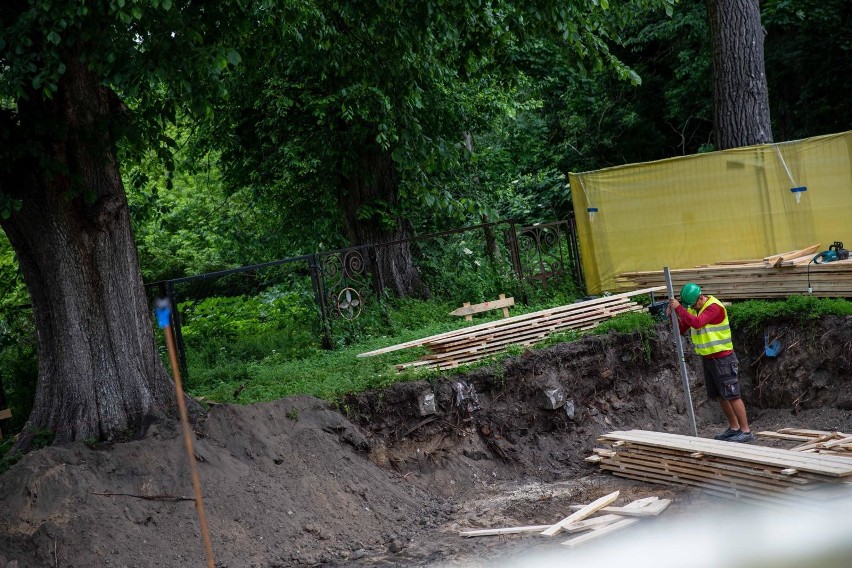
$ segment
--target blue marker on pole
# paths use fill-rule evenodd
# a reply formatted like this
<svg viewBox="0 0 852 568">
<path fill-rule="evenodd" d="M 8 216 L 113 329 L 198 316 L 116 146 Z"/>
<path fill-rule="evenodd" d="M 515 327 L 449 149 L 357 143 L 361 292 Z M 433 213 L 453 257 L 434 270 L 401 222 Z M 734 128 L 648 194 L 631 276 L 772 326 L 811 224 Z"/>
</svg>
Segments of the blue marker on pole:
<svg viewBox="0 0 852 568">
<path fill-rule="evenodd" d="M 169 300 L 166 298 L 158 298 L 155 302 L 155 313 L 159 327 L 164 328 L 168 327 L 170 323 L 171 310 Z"/>
</svg>

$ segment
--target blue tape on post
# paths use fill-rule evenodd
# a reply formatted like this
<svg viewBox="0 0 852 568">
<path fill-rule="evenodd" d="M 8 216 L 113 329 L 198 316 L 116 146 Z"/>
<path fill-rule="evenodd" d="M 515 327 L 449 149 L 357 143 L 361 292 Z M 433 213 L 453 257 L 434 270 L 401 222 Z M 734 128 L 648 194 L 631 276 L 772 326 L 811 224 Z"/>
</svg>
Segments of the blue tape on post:
<svg viewBox="0 0 852 568">
<path fill-rule="evenodd" d="M 596 207 L 589 207 L 588 209 L 587 207 L 587 212 L 592 213 L 598 212 L 598 208 Z"/>
<path fill-rule="evenodd" d="M 791 193 L 796 193 L 803 192 L 807 191 L 807 187 L 803 186 L 799 187 L 795 187 L 790 189 Z"/>
<path fill-rule="evenodd" d="M 156 315 L 159 327 L 164 328 L 168 327 L 170 324 L 171 309 L 168 299 L 162 298 L 156 300 L 155 305 L 155 315 Z"/>
</svg>

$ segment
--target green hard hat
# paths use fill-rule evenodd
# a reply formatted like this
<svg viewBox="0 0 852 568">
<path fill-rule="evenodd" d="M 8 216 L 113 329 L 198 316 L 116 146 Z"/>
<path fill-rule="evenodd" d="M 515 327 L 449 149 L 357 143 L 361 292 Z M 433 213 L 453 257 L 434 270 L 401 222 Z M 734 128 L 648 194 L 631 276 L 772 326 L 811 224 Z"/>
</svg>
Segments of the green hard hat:
<svg viewBox="0 0 852 568">
<path fill-rule="evenodd" d="M 681 303 L 682 303 L 689 307 L 693 305 L 701 294 L 701 289 L 696 283 L 688 282 L 681 288 L 680 295 Z"/>
</svg>

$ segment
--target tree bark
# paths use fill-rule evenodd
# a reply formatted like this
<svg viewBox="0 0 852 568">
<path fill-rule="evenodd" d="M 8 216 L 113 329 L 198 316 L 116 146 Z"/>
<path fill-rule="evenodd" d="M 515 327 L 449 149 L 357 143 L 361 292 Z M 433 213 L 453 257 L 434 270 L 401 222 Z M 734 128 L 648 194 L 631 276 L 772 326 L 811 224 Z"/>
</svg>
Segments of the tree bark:
<svg viewBox="0 0 852 568">
<path fill-rule="evenodd" d="M 356 162 L 359 167 L 353 168 L 340 167 L 340 172 L 353 172 L 349 175 L 341 173 L 339 203 L 344 216 L 346 235 L 351 245 L 376 244 L 374 274 L 382 287 L 391 289 L 394 294 L 400 297 L 428 298 L 430 294 L 413 263 L 411 247 L 409 241 L 393 244 L 385 244 L 408 239 L 410 235 L 410 225 L 396 213 L 398 202 L 397 194 L 399 181 L 395 165 L 390 152 L 381 149 L 374 144 L 368 144 L 361 147 Z M 365 212 L 365 207 L 372 207 L 373 211 Z"/>
<path fill-rule="evenodd" d="M 708 16 L 713 52 L 714 96 L 714 126 L 717 149 L 725 149 L 772 142 L 772 135 L 764 59 L 764 32 L 761 21 L 759 0 L 707 0 Z"/>
<path fill-rule="evenodd" d="M 36 93 L 19 103 L 15 123 L 7 121 L 3 128 L 13 136 L 11 143 L 30 150 L 0 172 L 0 192 L 22 201 L 22 208 L 0 223 L 16 252 L 30 295 L 36 324 L 39 365 L 34 407 L 17 446 L 28 450 L 32 437 L 25 434 L 44 429 L 54 432 L 54 444 L 86 439 L 111 440 L 128 435 L 149 415 L 177 415 L 174 385 L 157 355 L 151 313 L 145 297 L 125 194 L 117 163 L 113 126 L 119 109 L 116 95 L 101 85 L 99 79 L 72 55 L 55 95 L 47 102 Z"/>
</svg>

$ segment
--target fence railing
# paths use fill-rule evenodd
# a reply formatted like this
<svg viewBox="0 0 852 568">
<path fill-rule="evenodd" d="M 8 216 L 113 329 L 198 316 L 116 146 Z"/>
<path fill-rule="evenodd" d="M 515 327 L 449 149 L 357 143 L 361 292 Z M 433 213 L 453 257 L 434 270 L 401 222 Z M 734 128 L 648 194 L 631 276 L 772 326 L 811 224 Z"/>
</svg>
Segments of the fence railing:
<svg viewBox="0 0 852 568">
<path fill-rule="evenodd" d="M 571 219 L 522 227 L 510 220 L 465 227 L 391 242 L 368 244 L 148 284 L 146 289 L 149 296 L 167 297 L 171 304 L 179 361 L 185 376 L 189 376 L 189 358 L 206 367 L 220 365 L 233 350 L 255 350 L 258 358 L 284 354 L 295 339 L 315 341 L 325 347 L 332 347 L 335 334 L 356 331 L 361 321 L 376 320 L 390 287 L 383 269 L 388 259 L 403 247 L 425 289 L 434 297 L 452 301 L 478 302 L 496 299 L 498 293 L 513 293 L 523 302 L 536 290 L 564 286 L 580 291 L 584 289 L 575 222 Z M 244 339 L 248 334 L 253 338 L 250 346 Z M 215 335 L 217 342 L 208 341 Z"/>
</svg>

